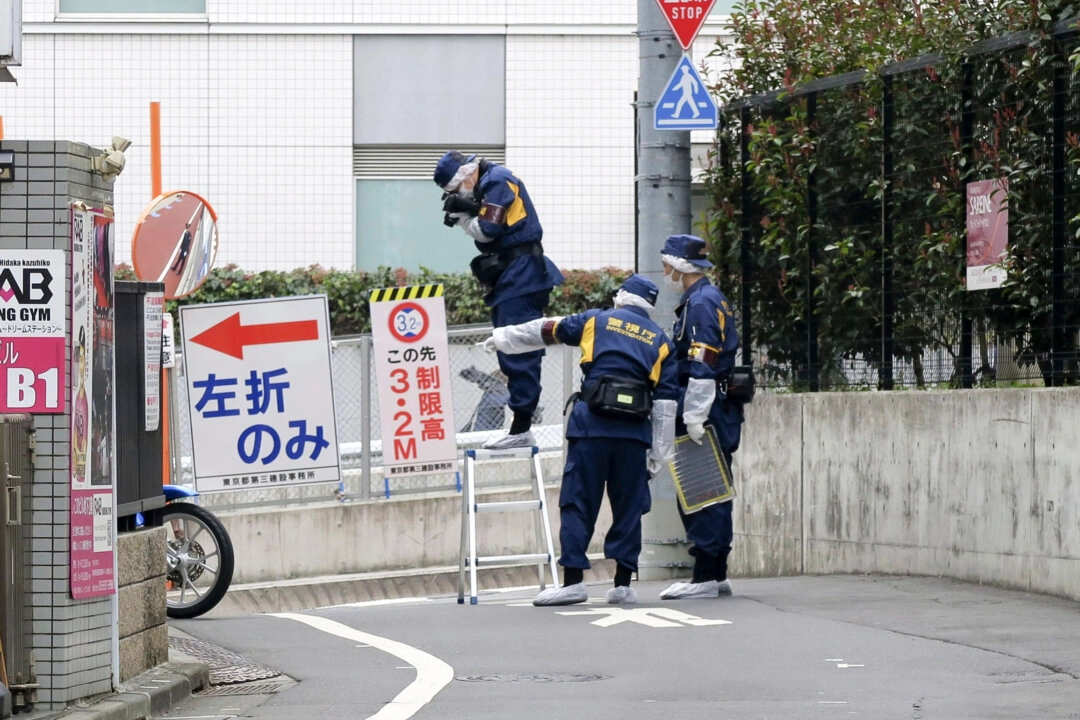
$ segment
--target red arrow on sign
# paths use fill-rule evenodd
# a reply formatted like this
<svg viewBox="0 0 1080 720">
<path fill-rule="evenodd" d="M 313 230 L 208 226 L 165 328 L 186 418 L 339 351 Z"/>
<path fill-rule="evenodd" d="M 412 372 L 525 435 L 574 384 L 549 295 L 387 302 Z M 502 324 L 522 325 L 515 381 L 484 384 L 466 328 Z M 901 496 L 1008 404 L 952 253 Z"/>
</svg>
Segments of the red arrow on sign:
<svg viewBox="0 0 1080 720">
<path fill-rule="evenodd" d="M 688 50 L 705 21 L 708 17 L 716 0 L 656 0 L 659 6 L 684 50 Z"/>
<path fill-rule="evenodd" d="M 241 325 L 239 311 L 191 338 L 191 342 L 243 360 L 245 346 L 251 345 L 284 343 L 319 339 L 318 322 L 314 320 L 291 321 L 251 325 Z"/>
</svg>

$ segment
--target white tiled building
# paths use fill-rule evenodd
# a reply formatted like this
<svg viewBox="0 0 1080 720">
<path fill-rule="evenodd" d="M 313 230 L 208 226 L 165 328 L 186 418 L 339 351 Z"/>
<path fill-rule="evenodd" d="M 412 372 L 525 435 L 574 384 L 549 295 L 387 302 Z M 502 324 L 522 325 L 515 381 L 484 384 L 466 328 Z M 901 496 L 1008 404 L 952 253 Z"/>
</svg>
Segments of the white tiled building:
<svg viewBox="0 0 1080 720">
<path fill-rule="evenodd" d="M 504 163 L 525 181 L 545 227 L 545 250 L 563 269 L 634 266 L 634 93 L 638 83 L 637 3 L 633 0 L 548 0 L 476 0 L 466 3 L 401 0 L 23 0 L 23 66 L 10 68 L 18 83 L 0 84 L 0 108 L 5 138 L 23 140 L 69 139 L 105 148 L 114 134 L 133 139 L 123 174 L 115 181 L 117 261 L 129 263 L 132 228 L 151 197 L 150 103 L 161 106 L 163 190 L 185 189 L 205 197 L 218 213 L 221 242 L 216 264 L 234 263 L 248 270 L 286 270 L 318 263 L 326 267 L 372 269 L 378 265 L 464 272 L 474 250 L 460 231 L 443 228 L 438 190 L 430 179 L 435 160 L 445 149 L 470 149 Z M 694 57 L 702 59 L 712 46 L 732 3 L 719 0 L 695 45 Z"/>
</svg>

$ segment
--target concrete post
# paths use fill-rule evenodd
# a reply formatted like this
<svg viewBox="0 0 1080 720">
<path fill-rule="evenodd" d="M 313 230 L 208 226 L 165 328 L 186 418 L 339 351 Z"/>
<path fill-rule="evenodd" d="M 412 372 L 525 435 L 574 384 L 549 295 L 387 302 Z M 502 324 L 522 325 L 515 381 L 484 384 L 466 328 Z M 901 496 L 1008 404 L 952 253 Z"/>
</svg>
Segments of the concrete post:
<svg viewBox="0 0 1080 720">
<path fill-rule="evenodd" d="M 690 157 L 691 141 L 689 131 L 662 131 L 654 129 L 655 103 L 660 99 L 682 55 L 682 49 L 655 0 L 638 0 L 639 78 L 636 108 L 638 173 L 635 179 L 637 204 L 637 271 L 662 286 L 662 268 L 659 252 L 667 235 L 690 232 L 691 222 Z M 640 579 L 661 579 L 678 575 L 677 569 L 691 566 L 684 540 L 684 532 L 675 507 L 676 499 L 671 480 L 665 474 L 652 480 L 653 508 L 643 519 L 643 550 L 639 565 Z M 673 293 L 661 290 L 654 318 L 665 330 L 673 326 L 676 297 Z"/>
</svg>

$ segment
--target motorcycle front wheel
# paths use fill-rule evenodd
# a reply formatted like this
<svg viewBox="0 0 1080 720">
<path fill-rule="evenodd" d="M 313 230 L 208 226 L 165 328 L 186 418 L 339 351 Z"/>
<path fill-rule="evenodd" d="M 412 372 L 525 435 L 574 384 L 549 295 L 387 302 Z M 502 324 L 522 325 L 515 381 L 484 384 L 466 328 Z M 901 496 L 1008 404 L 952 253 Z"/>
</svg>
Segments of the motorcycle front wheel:
<svg viewBox="0 0 1080 720">
<path fill-rule="evenodd" d="M 167 616 L 171 618 L 192 618 L 206 613 L 220 602 L 228 589 L 233 575 L 234 559 L 232 543 L 223 525 L 211 512 L 197 505 L 187 502 L 174 502 L 166 506 L 164 516 L 166 535 L 167 586 L 166 591 Z"/>
</svg>

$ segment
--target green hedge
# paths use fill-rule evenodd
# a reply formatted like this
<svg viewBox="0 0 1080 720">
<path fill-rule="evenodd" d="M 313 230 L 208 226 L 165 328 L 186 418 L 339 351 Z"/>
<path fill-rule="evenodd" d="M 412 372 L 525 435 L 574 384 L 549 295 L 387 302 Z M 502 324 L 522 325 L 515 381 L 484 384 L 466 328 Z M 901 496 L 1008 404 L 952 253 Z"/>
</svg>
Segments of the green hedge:
<svg viewBox="0 0 1080 720">
<path fill-rule="evenodd" d="M 483 290 L 470 273 L 436 273 L 425 269 L 417 273 L 382 266 L 373 272 L 329 270 L 317 265 L 285 272 L 277 271 L 248 272 L 232 264 L 212 270 L 200 289 L 185 297 L 167 304 L 167 310 L 173 312 L 181 305 L 211 303 L 316 294 L 327 294 L 332 335 L 338 336 L 370 332 L 369 295 L 372 289 L 438 283 L 444 285 L 447 311 L 447 322 L 449 326 L 490 323 L 489 311 L 482 301 Z M 567 281 L 553 291 L 547 314 L 557 316 L 572 314 L 590 308 L 610 306 L 612 296 L 631 271 L 614 268 L 595 270 L 563 270 Z M 119 280 L 137 280 L 131 266 L 120 265 L 115 276 Z"/>
</svg>

